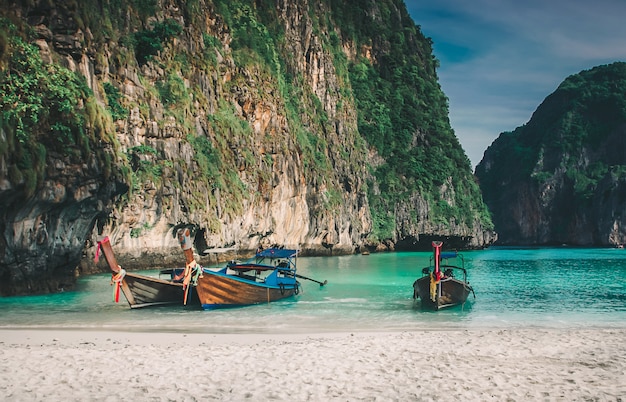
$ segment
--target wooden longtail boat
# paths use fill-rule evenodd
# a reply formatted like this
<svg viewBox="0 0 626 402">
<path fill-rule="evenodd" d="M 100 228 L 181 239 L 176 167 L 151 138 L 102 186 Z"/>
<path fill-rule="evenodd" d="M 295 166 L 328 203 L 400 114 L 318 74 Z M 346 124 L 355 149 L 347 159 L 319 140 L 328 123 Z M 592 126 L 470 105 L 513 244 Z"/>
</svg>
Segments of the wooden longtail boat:
<svg viewBox="0 0 626 402">
<path fill-rule="evenodd" d="M 124 295 L 132 309 L 152 306 L 171 305 L 199 305 L 199 299 L 193 289 L 194 277 L 201 271 L 196 266 L 191 249 L 188 229 L 181 229 L 178 234 L 187 262 L 185 269 L 165 270 L 170 275 L 169 279 L 165 279 L 127 272 L 119 266 L 112 249 L 109 238 L 105 237 L 102 241 L 98 242 L 98 249 L 96 253 L 96 263 L 98 259 L 101 250 L 112 273 L 111 284 L 115 286 L 114 291 L 114 302 L 119 302 L 120 290 Z M 187 237 L 181 242 L 180 237 L 185 235 L 185 230 Z M 184 241 L 188 241 L 185 245 L 189 245 L 186 250 L 183 246 Z"/>
<path fill-rule="evenodd" d="M 426 309 L 437 310 L 458 305 L 463 305 L 466 301 L 470 293 L 475 293 L 467 280 L 467 272 L 464 266 L 464 261 L 463 256 L 455 252 L 449 252 L 441 253 L 442 241 L 433 241 L 432 243 L 434 254 L 431 258 L 430 266 L 423 268 L 422 272 L 424 276 L 416 280 L 413 285 L 414 291 L 414 300 L 421 299 L 421 306 Z M 448 264 L 450 259 L 460 259 L 462 266 Z M 456 277 L 460 274 L 462 279 Z"/>
<path fill-rule="evenodd" d="M 274 248 L 270 248 L 256 253 L 256 262 L 229 262 L 226 267 L 219 270 L 203 269 L 202 275 L 198 279 L 196 289 L 201 304 L 204 309 L 213 309 L 217 308 L 249 305 L 270 302 L 290 297 L 299 293 L 300 285 L 296 278 L 310 279 L 296 274 L 296 257 L 299 250 Z M 326 283 L 315 281 L 321 285 Z"/>
</svg>

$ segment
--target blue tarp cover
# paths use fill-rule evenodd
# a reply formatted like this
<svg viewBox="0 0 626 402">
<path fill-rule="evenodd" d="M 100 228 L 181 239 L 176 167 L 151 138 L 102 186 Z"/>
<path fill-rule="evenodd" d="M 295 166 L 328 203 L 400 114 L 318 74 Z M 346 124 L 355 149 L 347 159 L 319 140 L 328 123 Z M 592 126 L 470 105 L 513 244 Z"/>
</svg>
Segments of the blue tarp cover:
<svg viewBox="0 0 626 402">
<path fill-rule="evenodd" d="M 457 253 L 455 252 L 443 252 L 440 254 L 440 258 L 443 259 L 455 258 L 457 257 Z"/>
<path fill-rule="evenodd" d="M 274 258 L 292 258 L 297 254 L 298 250 L 290 249 L 268 248 L 257 253 L 256 255 L 257 257 Z"/>
</svg>

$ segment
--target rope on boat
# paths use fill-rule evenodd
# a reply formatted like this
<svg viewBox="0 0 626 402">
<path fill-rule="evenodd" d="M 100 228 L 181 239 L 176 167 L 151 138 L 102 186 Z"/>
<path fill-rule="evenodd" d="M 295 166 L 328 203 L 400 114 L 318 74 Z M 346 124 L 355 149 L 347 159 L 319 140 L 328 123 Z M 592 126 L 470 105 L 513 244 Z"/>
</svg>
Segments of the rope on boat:
<svg viewBox="0 0 626 402">
<path fill-rule="evenodd" d="M 112 274 L 111 283 L 111 285 L 115 285 L 114 290 L 113 297 L 115 302 L 118 303 L 119 299 L 121 284 L 126 274 L 126 271 L 119 266 L 119 272 L 115 274 Z"/>
</svg>

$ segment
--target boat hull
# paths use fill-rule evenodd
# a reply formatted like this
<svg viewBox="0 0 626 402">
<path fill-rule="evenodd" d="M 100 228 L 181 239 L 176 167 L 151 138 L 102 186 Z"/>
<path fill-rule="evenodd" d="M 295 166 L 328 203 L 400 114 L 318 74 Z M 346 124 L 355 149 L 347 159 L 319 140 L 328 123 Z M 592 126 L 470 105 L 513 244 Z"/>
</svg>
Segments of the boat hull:
<svg viewBox="0 0 626 402">
<path fill-rule="evenodd" d="M 139 308 L 164 305 L 184 305 L 184 292 L 182 283 L 178 283 L 148 276 L 131 273 L 126 273 L 122 282 L 121 289 L 131 308 Z M 199 300 L 194 288 L 190 288 L 188 298 L 187 305 L 199 305 Z"/>
<path fill-rule="evenodd" d="M 204 309 L 210 309 L 250 305 L 270 302 L 290 297 L 297 293 L 298 283 L 286 284 L 282 286 L 273 286 L 245 279 L 233 275 L 210 271 L 205 271 L 202 276 L 198 279 L 196 290 L 200 303 Z"/>
<path fill-rule="evenodd" d="M 424 276 L 414 282 L 414 299 L 420 298 L 422 308 L 433 310 L 437 310 L 464 304 L 466 301 L 472 289 L 467 283 L 454 278 L 446 278 L 441 280 L 436 286 L 434 294 L 434 300 L 431 296 L 431 281 L 430 276 Z"/>
</svg>

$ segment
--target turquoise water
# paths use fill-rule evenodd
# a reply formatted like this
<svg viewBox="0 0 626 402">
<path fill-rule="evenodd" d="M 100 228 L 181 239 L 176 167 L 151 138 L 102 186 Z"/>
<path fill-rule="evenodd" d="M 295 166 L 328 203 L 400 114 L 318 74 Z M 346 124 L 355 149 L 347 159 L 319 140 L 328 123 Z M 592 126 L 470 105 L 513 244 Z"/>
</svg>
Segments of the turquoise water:
<svg viewBox="0 0 626 402">
<path fill-rule="evenodd" d="M 326 332 L 335 331 L 390 331 L 423 329 L 541 327 L 549 328 L 612 327 L 626 328 L 626 250 L 553 248 L 527 249 L 491 248 L 487 250 L 464 252 L 468 278 L 475 291 L 465 306 L 437 312 L 422 311 L 412 298 L 412 282 L 421 275 L 421 268 L 429 264 L 430 252 L 382 253 L 333 257 L 298 257 L 298 274 L 329 283 L 323 287 L 311 281 L 301 280 L 303 290 L 297 297 L 268 304 L 213 311 L 205 311 L 180 307 L 166 307 L 131 310 L 123 297 L 119 304 L 114 303 L 109 273 L 81 278 L 75 291 L 43 296 L 0 298 L 0 328 L 49 328 L 224 333 Z M 157 270 L 145 273 L 157 275 Z"/>
</svg>

